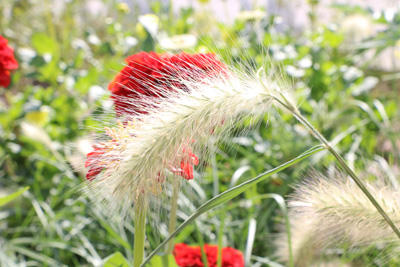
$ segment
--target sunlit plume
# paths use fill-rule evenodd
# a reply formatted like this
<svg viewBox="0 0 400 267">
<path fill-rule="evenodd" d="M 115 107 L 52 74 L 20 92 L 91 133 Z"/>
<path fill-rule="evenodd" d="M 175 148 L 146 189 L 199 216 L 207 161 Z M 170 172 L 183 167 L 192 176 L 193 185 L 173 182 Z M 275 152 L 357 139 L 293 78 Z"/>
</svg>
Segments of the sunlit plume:
<svg viewBox="0 0 400 267">
<path fill-rule="evenodd" d="M 141 76 L 136 65 L 134 74 L 121 72 L 122 77 L 117 77 L 111 86 L 118 116 L 121 121 L 116 127 L 106 128 L 107 140 L 94 146 L 94 151 L 89 153 L 86 165 L 89 169 L 87 177 L 90 182 L 89 187 L 104 202 L 111 205 L 113 210 L 127 211 L 140 196 L 146 200 L 151 196 L 160 194 L 167 178 L 193 180 L 193 167 L 199 163 L 199 159 L 207 159 L 210 150 L 209 146 L 211 138 L 215 143 L 222 139 L 237 125 L 242 125 L 245 120 L 255 121 L 269 111 L 273 99 L 280 97 L 282 102 L 293 101 L 289 90 L 284 90 L 281 83 L 269 77 L 262 77 L 261 72 L 244 73 L 239 69 L 231 69 L 215 59 L 213 54 L 192 56 L 184 54 L 178 59 L 179 64 L 163 61 L 163 56 L 148 53 L 152 58 L 151 67 L 142 65 L 150 62 L 147 57 L 141 64 Z M 142 92 L 138 93 L 138 83 Z M 131 67 L 124 71 L 131 71 Z"/>
</svg>

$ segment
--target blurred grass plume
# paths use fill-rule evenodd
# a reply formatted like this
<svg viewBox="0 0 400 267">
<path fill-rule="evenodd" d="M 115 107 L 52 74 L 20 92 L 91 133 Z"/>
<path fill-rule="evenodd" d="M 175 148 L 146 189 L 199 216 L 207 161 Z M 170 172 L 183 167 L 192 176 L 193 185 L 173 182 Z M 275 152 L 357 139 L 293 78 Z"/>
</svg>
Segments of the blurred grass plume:
<svg viewBox="0 0 400 267">
<path fill-rule="evenodd" d="M 343 253 L 366 251 L 372 247 L 380 249 L 391 249 L 389 253 L 382 253 L 376 257 L 382 260 L 398 255 L 400 243 L 398 238 L 393 232 L 382 217 L 363 193 L 345 174 L 338 171 L 328 175 L 315 171 L 297 186 L 288 204 L 290 208 L 289 215 L 291 221 L 293 252 L 296 266 L 309 266 L 313 263 L 318 262 L 329 256 L 339 256 Z M 400 219 L 399 213 L 400 209 L 400 197 L 397 189 L 382 176 L 376 176 L 374 182 L 368 182 L 367 186 L 376 199 L 388 213 L 398 227 Z M 276 243 L 278 247 L 277 255 L 284 260 L 288 259 L 285 232 L 278 236 Z"/>
</svg>

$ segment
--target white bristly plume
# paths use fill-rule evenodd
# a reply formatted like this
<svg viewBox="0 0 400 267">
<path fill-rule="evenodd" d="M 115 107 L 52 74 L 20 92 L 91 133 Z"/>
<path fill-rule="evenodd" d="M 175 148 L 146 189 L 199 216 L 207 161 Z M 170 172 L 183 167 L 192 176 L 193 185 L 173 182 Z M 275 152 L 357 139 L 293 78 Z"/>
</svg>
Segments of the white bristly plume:
<svg viewBox="0 0 400 267">
<path fill-rule="evenodd" d="M 226 136 L 233 127 L 240 125 L 246 120 L 256 121 L 270 109 L 274 97 L 279 98 L 281 102 L 296 106 L 289 87 L 283 80 L 261 75 L 262 70 L 249 74 L 230 69 L 228 73 L 222 72 L 200 80 L 193 76 L 196 72 L 180 77 L 171 77 L 171 80 L 185 85 L 185 90 L 178 89 L 167 91 L 161 85 L 157 89 L 164 97 L 146 97 L 139 100 L 121 97 L 118 99 L 147 112 L 145 114 L 127 115 L 117 127 L 106 128 L 107 134 L 112 141 L 101 143 L 97 146 L 107 152 L 97 158 L 95 162 L 104 169 L 94 180 L 88 183 L 89 190 L 99 197 L 100 202 L 108 205 L 108 210 L 126 213 L 139 198 L 145 198 L 139 203 L 145 203 L 148 197 L 160 194 L 166 182 L 166 177 L 171 177 L 171 167 L 180 166 L 180 162 L 187 160 L 188 152 L 193 151 L 202 162 L 207 158 L 208 148 L 210 137 L 217 141 Z M 175 174 L 172 179 L 184 179 Z M 172 81 L 170 87 L 174 88 Z"/>
<path fill-rule="evenodd" d="M 385 249 L 385 253 L 378 254 L 379 260 L 384 261 L 394 255 L 398 255 L 400 244 L 399 240 L 376 209 L 353 181 L 349 180 L 344 174 L 335 173 L 334 177 L 327 177 L 320 173 L 315 172 L 307 179 L 297 187 L 293 196 L 289 203 L 290 210 L 289 215 L 291 222 L 292 244 L 295 266 L 309 266 L 327 257 L 347 251 L 362 253 L 372 248 Z M 377 177 L 377 181 L 367 185 L 368 189 L 399 228 L 400 226 L 400 195 L 393 185 L 387 183 L 381 178 Z M 277 254 L 283 260 L 289 260 L 286 233 L 281 233 L 277 240 L 278 249 Z"/>
</svg>

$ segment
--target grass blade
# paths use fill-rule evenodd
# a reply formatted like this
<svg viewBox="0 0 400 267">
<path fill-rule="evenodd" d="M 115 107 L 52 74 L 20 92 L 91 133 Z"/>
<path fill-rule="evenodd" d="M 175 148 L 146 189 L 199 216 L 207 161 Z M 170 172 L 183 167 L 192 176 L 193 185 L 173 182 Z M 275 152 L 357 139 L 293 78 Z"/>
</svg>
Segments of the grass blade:
<svg viewBox="0 0 400 267">
<path fill-rule="evenodd" d="M 30 188 L 27 186 L 7 196 L 3 197 L 0 198 L 0 206 L 2 206 L 15 199 L 21 195 Z"/>
<path fill-rule="evenodd" d="M 288 241 L 289 259 L 289 267 L 295 266 L 294 265 L 293 254 L 292 250 L 291 235 L 290 225 L 287 207 L 284 199 L 281 195 L 272 193 L 270 194 L 264 194 L 257 197 L 262 198 L 273 198 L 278 204 L 281 210 L 283 216 L 285 220 L 285 224 Z"/>
<path fill-rule="evenodd" d="M 225 203 L 230 200 L 242 193 L 254 185 L 279 172 L 310 156 L 316 153 L 325 149 L 322 145 L 318 145 L 306 151 L 297 157 L 273 169 L 267 171 L 250 180 L 245 182 L 222 193 L 208 201 L 198 208 L 196 212 L 194 213 L 184 222 L 169 236 L 150 254 L 142 264 L 141 267 L 145 266 L 151 259 L 151 258 L 157 254 L 168 241 L 175 237 L 178 233 L 202 214 L 220 205 Z"/>
<path fill-rule="evenodd" d="M 245 252 L 245 264 L 246 266 L 250 266 L 250 260 L 252 253 L 255 237 L 257 224 L 256 220 L 253 218 L 251 218 L 249 223 L 248 234 Z"/>
</svg>

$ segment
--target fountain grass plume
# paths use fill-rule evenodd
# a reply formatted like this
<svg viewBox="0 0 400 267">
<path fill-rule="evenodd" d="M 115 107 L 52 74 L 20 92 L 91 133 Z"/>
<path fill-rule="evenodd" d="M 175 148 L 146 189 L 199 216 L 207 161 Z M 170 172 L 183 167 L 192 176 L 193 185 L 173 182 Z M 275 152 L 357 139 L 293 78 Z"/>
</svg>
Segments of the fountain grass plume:
<svg viewBox="0 0 400 267">
<path fill-rule="evenodd" d="M 332 176 L 328 177 L 321 173 L 313 172 L 310 176 L 297 186 L 293 195 L 289 202 L 290 211 L 289 215 L 291 222 L 293 252 L 296 266 L 308 266 L 312 263 L 330 254 L 336 250 L 344 249 L 349 250 L 366 251 L 372 247 L 381 249 L 385 248 L 394 250 L 381 253 L 380 257 L 398 255 L 400 242 L 398 238 L 378 211 L 356 184 L 343 173 L 337 172 Z M 393 185 L 388 183 L 381 177 L 376 177 L 376 182 L 367 183 L 368 190 L 375 196 L 376 200 L 394 221 L 396 226 L 400 226 L 400 195 Z M 287 247 L 284 232 L 277 239 L 278 250 L 277 255 L 284 260 L 288 260 Z"/>
<path fill-rule="evenodd" d="M 182 179 L 176 173 L 189 180 L 194 178 L 186 174 L 192 171 L 193 165 L 197 165 L 197 154 L 201 160 L 206 158 L 210 150 L 209 144 L 210 137 L 217 142 L 227 136 L 232 129 L 246 121 L 249 126 L 248 120 L 255 122 L 269 111 L 274 99 L 278 98 L 282 101 L 290 101 L 293 106 L 295 102 L 288 82 L 265 74 L 262 69 L 250 73 L 242 71 L 238 68 L 228 69 L 215 68 L 212 75 L 198 77 L 200 70 L 193 65 L 189 74 L 187 68 L 169 73 L 168 85 L 153 83 L 145 68 L 139 78 L 128 76 L 132 80 L 137 79 L 150 83 L 156 93 L 135 98 L 124 96 L 112 95 L 123 107 L 118 125 L 104 129 L 109 140 L 95 146 L 95 152 L 88 165 L 99 167 L 92 170 L 97 175 L 88 185 L 89 190 L 95 193 L 100 203 L 106 205 L 108 211 L 126 214 L 135 203 L 140 203 L 143 207 L 147 206 L 149 197 L 161 195 L 167 179 Z M 125 89 L 130 90 L 129 85 L 124 83 Z"/>
</svg>

